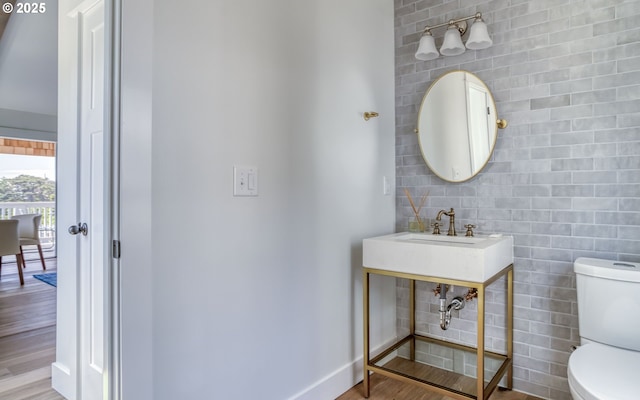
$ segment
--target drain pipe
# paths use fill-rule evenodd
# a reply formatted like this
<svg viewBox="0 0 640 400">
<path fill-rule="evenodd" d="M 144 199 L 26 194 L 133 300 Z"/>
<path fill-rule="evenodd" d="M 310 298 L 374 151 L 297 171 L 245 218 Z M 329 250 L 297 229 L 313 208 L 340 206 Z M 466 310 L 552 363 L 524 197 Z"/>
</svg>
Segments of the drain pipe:
<svg viewBox="0 0 640 400">
<path fill-rule="evenodd" d="M 464 298 L 460 296 L 456 296 L 448 306 L 444 309 L 444 304 L 446 304 L 446 295 L 444 301 L 441 295 L 440 302 L 440 325 L 442 330 L 447 330 L 451 320 L 451 309 L 458 310 L 464 308 L 465 304 Z"/>
<path fill-rule="evenodd" d="M 448 329 L 448 326 L 450 321 L 446 319 L 445 315 L 446 313 L 446 298 L 447 286 L 443 284 L 440 284 L 440 303 L 439 307 L 440 319 L 440 326 L 442 330 L 444 330 Z"/>
</svg>

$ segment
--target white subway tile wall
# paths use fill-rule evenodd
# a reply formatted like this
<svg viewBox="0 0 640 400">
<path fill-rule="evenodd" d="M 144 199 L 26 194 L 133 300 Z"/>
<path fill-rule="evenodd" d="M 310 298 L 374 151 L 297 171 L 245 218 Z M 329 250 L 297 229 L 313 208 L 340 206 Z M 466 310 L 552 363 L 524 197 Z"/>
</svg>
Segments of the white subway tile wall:
<svg viewBox="0 0 640 400">
<path fill-rule="evenodd" d="M 474 223 L 478 232 L 500 232 L 515 237 L 515 388 L 550 400 L 570 399 L 566 375 L 570 346 L 579 344 L 575 282 L 571 263 L 578 257 L 585 256 L 640 262 L 640 23 L 640 0 L 395 0 L 396 94 L 397 231 L 406 231 L 412 210 L 402 190 L 407 187 L 415 198 L 428 190 L 430 194 L 424 215 L 432 221 L 439 209 L 455 207 L 458 232 L 463 224 Z M 494 154 L 485 169 L 471 181 L 455 184 L 442 181 L 431 172 L 423 161 L 414 130 L 422 97 L 432 81 L 446 71 L 464 69 L 478 75 L 494 93 L 499 116 L 510 121 L 506 129 L 500 130 Z M 424 62 L 413 57 L 424 26 L 440 23 L 481 11 L 495 44 L 490 48 Z M 440 331 L 436 298 L 431 292 L 433 284 L 418 285 L 418 330 L 464 343 L 475 343 L 475 303 L 470 303 L 456 315 L 448 332 Z M 494 349 L 504 349 L 504 281 L 498 281 L 487 295 L 487 344 Z M 408 330 L 408 283 L 398 280 L 398 330 L 400 335 Z M 473 360 L 464 360 L 464 368 L 433 353 L 424 358 L 474 374 Z M 443 32 L 435 30 L 436 46 L 441 46 Z M 454 288 L 455 295 L 465 292 L 467 288 Z"/>
</svg>

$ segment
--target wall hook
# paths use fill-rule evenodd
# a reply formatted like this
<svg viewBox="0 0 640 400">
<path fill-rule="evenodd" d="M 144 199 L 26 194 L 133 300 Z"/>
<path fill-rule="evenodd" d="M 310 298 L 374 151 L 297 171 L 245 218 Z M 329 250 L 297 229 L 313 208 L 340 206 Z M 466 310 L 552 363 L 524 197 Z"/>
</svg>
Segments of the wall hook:
<svg viewBox="0 0 640 400">
<path fill-rule="evenodd" d="M 371 111 L 373 112 L 364 112 L 363 116 L 365 121 L 367 121 L 371 118 L 374 118 L 379 116 L 379 113 L 375 112 Z"/>
</svg>

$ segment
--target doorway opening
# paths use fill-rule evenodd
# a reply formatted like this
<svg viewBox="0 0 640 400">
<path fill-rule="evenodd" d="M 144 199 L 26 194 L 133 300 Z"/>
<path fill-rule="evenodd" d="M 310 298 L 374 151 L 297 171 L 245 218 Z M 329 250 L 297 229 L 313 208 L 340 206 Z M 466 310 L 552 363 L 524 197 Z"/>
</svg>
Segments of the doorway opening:
<svg viewBox="0 0 640 400">
<path fill-rule="evenodd" d="M 32 245 L 23 246 L 25 264 L 23 270 L 25 285 L 20 285 L 15 257 L 3 257 L 0 280 L 0 347 L 12 349 L 0 353 L 0 363 L 6 366 L 6 373 L 0 380 L 0 398 L 24 398 L 28 395 L 40 395 L 55 399 L 64 399 L 51 389 L 51 364 L 55 359 L 55 345 L 57 293 L 55 275 L 57 271 L 56 240 L 56 144 L 52 142 L 0 137 L 0 220 L 24 214 L 36 214 L 42 217 L 37 231 L 47 270 L 43 269 L 38 248 Z"/>
</svg>

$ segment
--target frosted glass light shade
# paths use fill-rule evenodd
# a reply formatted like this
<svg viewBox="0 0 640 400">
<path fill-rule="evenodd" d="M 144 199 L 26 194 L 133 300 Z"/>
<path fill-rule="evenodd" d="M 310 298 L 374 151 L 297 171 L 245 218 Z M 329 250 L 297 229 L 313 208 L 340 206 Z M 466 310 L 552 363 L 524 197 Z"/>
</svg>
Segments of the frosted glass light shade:
<svg viewBox="0 0 640 400">
<path fill-rule="evenodd" d="M 453 56 L 461 54 L 465 52 L 465 47 L 462 42 L 460 33 L 455 25 L 451 25 L 447 30 L 444 37 L 444 41 L 442 46 L 440 49 L 440 54 L 447 56 Z"/>
<path fill-rule="evenodd" d="M 417 52 L 415 54 L 416 59 L 425 61 L 434 59 L 439 57 L 439 54 L 436 48 L 434 39 L 430 32 L 427 32 L 421 37 L 418 48 Z"/>
<path fill-rule="evenodd" d="M 488 33 L 487 25 L 482 21 L 484 20 L 477 18 L 471 27 L 469 37 L 466 43 L 466 47 L 469 49 L 476 50 L 484 49 L 490 47 L 493 43 Z"/>
</svg>

